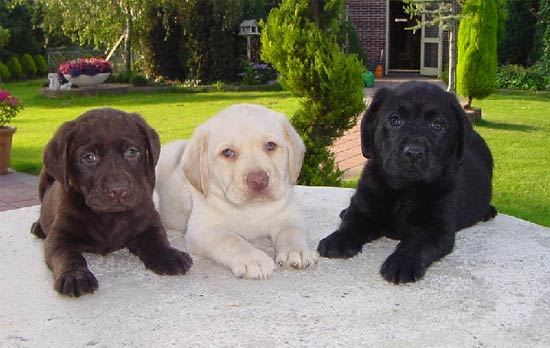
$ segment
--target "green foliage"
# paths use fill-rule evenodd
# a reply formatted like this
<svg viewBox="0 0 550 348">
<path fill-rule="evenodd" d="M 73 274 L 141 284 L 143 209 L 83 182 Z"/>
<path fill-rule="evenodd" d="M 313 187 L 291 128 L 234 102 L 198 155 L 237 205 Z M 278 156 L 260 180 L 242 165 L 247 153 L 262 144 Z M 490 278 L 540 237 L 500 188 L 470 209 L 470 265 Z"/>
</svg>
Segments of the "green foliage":
<svg viewBox="0 0 550 348">
<path fill-rule="evenodd" d="M 539 5 L 539 9 L 537 13 L 537 19 L 538 19 L 536 27 L 535 42 L 532 54 L 534 61 L 542 61 L 547 63 L 545 64 L 550 64 L 550 0 L 540 0 Z"/>
<path fill-rule="evenodd" d="M 242 0 L 229 0 L 225 1 L 209 0 L 189 0 L 184 7 L 180 15 L 183 22 L 183 45 L 185 66 L 187 71 L 187 79 L 197 80 L 203 83 L 211 83 L 218 80 L 227 81 L 235 81 L 239 72 L 238 47 L 244 49 L 245 41 L 238 33 L 243 11 Z"/>
<path fill-rule="evenodd" d="M 247 60 L 243 60 L 241 64 L 242 71 L 242 83 L 249 85 L 265 84 L 270 81 L 275 80 L 277 76 L 276 71 L 272 67 L 267 64 L 259 63 L 252 63 Z"/>
<path fill-rule="evenodd" d="M 21 56 L 21 61 L 20 61 L 22 69 L 23 76 L 28 79 L 31 79 L 35 77 L 37 72 L 37 68 L 31 55 L 27 53 L 26 53 Z"/>
<path fill-rule="evenodd" d="M 9 30 L 0 26 L 0 48 L 5 46 L 8 44 L 10 36 L 10 34 Z"/>
<path fill-rule="evenodd" d="M 505 35 L 501 36 L 498 42 L 498 59 L 500 64 L 513 64 L 528 65 L 528 58 L 529 54 L 532 49 L 534 42 L 535 27 L 537 19 L 535 10 L 539 0 L 506 0 L 506 7 L 509 14 L 504 22 Z"/>
<path fill-rule="evenodd" d="M 8 68 L 4 63 L 0 62 L 0 81 L 2 82 L 6 82 L 11 80 L 11 74 Z"/>
<path fill-rule="evenodd" d="M 526 68 L 520 65 L 506 65 L 498 67 L 497 72 L 496 87 L 500 89 L 539 90 L 537 91 L 544 90 L 550 83 L 550 75 L 541 71 L 536 67 Z"/>
<path fill-rule="evenodd" d="M 468 98 L 468 106 L 471 105 L 472 98 L 482 99 L 488 96 L 494 91 L 496 78 L 497 56 L 497 42 L 498 16 L 496 4 L 494 0 L 467 0 L 463 7 L 462 13 L 463 17 L 460 23 L 458 35 L 457 92 Z"/>
<path fill-rule="evenodd" d="M 15 56 L 11 56 L 6 63 L 7 66 L 11 75 L 12 79 L 18 80 L 22 78 L 23 77 L 23 73 L 21 65 L 19 59 Z"/>
<path fill-rule="evenodd" d="M 143 70 L 149 77 L 153 78 L 160 77 L 172 80 L 183 80 L 186 76 L 183 56 L 182 45 L 183 28 L 180 19 L 178 21 L 180 9 L 176 6 L 152 6 L 148 9 L 149 13 L 145 21 L 145 33 L 143 39 Z"/>
<path fill-rule="evenodd" d="M 146 77 L 140 74 L 135 73 L 131 75 L 129 81 L 132 85 L 137 86 L 145 86 L 149 84 L 149 82 Z"/>
<path fill-rule="evenodd" d="M 46 61 L 43 55 L 39 54 L 33 55 L 33 59 L 37 69 L 37 75 L 41 76 L 45 76 L 48 72 L 48 66 Z"/>
<path fill-rule="evenodd" d="M 359 113 L 363 110 L 362 77 L 363 66 L 355 55 L 347 56 L 343 54 L 337 43 L 335 34 L 339 17 L 342 13 L 343 4 L 341 0 L 325 0 L 322 13 L 310 11 L 309 0 L 283 0 L 279 7 L 271 11 L 266 23 L 262 23 L 263 60 L 271 63 L 279 73 L 281 83 L 295 95 L 300 97 L 300 109 L 293 115 L 291 122 L 301 136 L 306 146 L 306 154 L 299 182 L 308 185 L 338 185 L 340 174 L 334 163 L 334 156 L 328 149 L 335 139 L 343 135 L 344 131 L 350 128 L 356 123 Z"/>
<path fill-rule="evenodd" d="M 39 52 L 44 44 L 44 35 L 42 29 L 38 6 L 32 1 L 0 1 L 0 23 L 3 28 L 9 30 L 9 36 L 7 42 L 4 46 L 0 45 L 0 60 L 6 60 L 13 55 L 20 55 L 27 52 L 34 53 Z"/>
</svg>

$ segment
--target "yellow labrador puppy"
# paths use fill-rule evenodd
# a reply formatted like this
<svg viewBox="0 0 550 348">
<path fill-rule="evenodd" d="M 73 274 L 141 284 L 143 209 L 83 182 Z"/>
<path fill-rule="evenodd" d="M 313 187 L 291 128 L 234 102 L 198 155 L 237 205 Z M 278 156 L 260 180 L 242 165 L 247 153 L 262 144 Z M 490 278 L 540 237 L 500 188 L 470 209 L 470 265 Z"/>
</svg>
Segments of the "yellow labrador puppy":
<svg viewBox="0 0 550 348">
<path fill-rule="evenodd" d="M 275 247 L 275 260 L 280 267 L 306 268 L 317 262 L 318 254 L 309 248 L 303 220 L 298 211 L 293 192 L 293 187 L 299 175 L 304 154 L 304 146 L 301 140 L 284 115 L 258 105 L 238 104 L 223 110 L 198 127 L 189 141 L 173 141 L 162 148 L 157 171 L 157 188 L 160 216 L 166 228 L 186 232 L 185 239 L 189 251 L 209 258 L 230 268 L 234 275 L 245 278 L 263 279 L 269 277 L 275 269 L 275 263 L 272 258 L 248 242 L 261 237 L 270 237 Z"/>
</svg>

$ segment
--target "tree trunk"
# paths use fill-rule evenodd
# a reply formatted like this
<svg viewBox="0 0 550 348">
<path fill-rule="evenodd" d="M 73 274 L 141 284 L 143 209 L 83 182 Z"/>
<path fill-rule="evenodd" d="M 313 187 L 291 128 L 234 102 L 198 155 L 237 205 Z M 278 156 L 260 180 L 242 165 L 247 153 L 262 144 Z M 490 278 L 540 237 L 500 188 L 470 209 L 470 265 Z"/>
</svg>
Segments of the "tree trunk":
<svg viewBox="0 0 550 348">
<path fill-rule="evenodd" d="M 449 57 L 448 86 L 447 91 L 452 93 L 456 93 L 456 65 L 457 61 L 456 52 L 456 39 L 458 24 L 456 20 L 453 20 L 449 34 Z M 457 0 L 452 0 L 450 6 L 451 4 L 451 15 L 456 16 L 458 11 L 457 8 Z"/>
<path fill-rule="evenodd" d="M 128 4 L 126 7 L 126 26 L 125 49 L 125 53 L 124 51 L 126 69 L 127 73 L 132 71 L 132 40 L 131 36 L 133 23 L 131 9 Z"/>
</svg>

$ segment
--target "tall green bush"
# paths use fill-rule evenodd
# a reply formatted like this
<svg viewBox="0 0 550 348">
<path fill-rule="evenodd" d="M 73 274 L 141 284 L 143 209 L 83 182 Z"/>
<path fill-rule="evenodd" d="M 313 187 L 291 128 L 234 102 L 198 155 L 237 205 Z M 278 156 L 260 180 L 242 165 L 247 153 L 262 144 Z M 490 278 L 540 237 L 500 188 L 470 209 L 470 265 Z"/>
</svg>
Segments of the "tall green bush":
<svg viewBox="0 0 550 348">
<path fill-rule="evenodd" d="M 498 16 L 495 0 L 466 0 L 463 7 L 462 13 L 463 17 L 460 23 L 458 35 L 457 92 L 468 99 L 467 108 L 471 107 L 472 98 L 482 99 L 491 94 L 495 88 L 497 60 L 497 44 Z"/>
<path fill-rule="evenodd" d="M 46 61 L 43 55 L 39 54 L 34 54 L 33 59 L 37 69 L 37 75 L 42 76 L 43 76 L 47 75 L 48 71 L 48 66 Z"/>
<path fill-rule="evenodd" d="M 35 77 L 37 72 L 37 68 L 31 55 L 27 53 L 26 53 L 21 56 L 21 61 L 20 61 L 22 69 L 23 76 L 26 78 L 31 79 Z"/>
<path fill-rule="evenodd" d="M 23 73 L 21 65 L 19 59 L 15 56 L 11 56 L 6 63 L 7 66 L 11 75 L 12 79 L 18 80 L 22 78 L 23 77 Z"/>
<path fill-rule="evenodd" d="M 317 17 L 310 7 L 308 0 L 283 0 L 279 7 L 271 11 L 266 22 L 262 22 L 262 29 L 261 39 L 263 46 L 261 57 L 265 61 L 270 63 L 279 71 L 281 83 L 295 95 L 301 98 L 300 107 L 292 117 L 291 122 L 301 136 L 306 146 L 306 153 L 299 183 L 307 185 L 339 185 L 341 172 L 335 167 L 334 156 L 328 149 L 333 142 L 356 123 L 358 116 L 364 107 L 363 100 L 361 75 L 363 68 L 356 55 L 346 56 L 338 45 L 335 33 L 339 18 L 343 12 L 343 0 L 328 0 L 323 2 L 322 13 Z"/>
<path fill-rule="evenodd" d="M 0 62 L 0 76 L 1 82 L 5 82 L 10 81 L 11 77 L 11 75 L 8 68 L 4 63 Z"/>
</svg>

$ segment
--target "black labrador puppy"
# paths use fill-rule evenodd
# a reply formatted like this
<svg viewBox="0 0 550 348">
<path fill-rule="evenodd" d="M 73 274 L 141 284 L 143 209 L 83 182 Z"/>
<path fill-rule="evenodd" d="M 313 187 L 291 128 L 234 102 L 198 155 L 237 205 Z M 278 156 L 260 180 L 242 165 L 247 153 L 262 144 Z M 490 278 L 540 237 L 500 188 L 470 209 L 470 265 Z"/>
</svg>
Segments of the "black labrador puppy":
<svg viewBox="0 0 550 348">
<path fill-rule="evenodd" d="M 108 108 L 89 110 L 73 121 L 64 123 L 45 147 L 43 159 L 44 164 L 39 183 L 39 197 L 41 201 L 40 219 L 32 225 L 31 233 L 45 240 L 45 259 L 53 274 L 55 290 L 64 295 L 75 296 L 94 292 L 98 287 L 98 281 L 88 268 L 82 252 L 105 254 L 126 247 L 143 261 L 146 267 L 159 274 L 185 274 L 193 263 L 189 255 L 170 246 L 166 234 L 152 200 L 152 194 L 155 183 L 155 168 L 160 152 L 160 142 L 157 134 L 139 115 Z"/>
<path fill-rule="evenodd" d="M 380 271 L 385 280 L 395 283 L 414 282 L 422 277 L 429 266 L 452 251 L 455 240 L 455 232 L 483 220 L 488 220 L 496 216 L 496 209 L 490 205 L 493 162 L 489 147 L 475 130 L 454 95 L 446 92 L 436 85 L 424 82 L 407 82 L 393 89 L 382 89 L 377 92 L 363 117 L 361 125 L 361 143 L 363 155 L 368 159 L 349 207 L 340 213 L 341 223 L 337 231 L 320 241 L 318 249 L 321 256 L 332 258 L 349 258 L 361 251 L 364 244 L 383 236 L 400 240 L 396 250 L 384 262 Z"/>
</svg>

